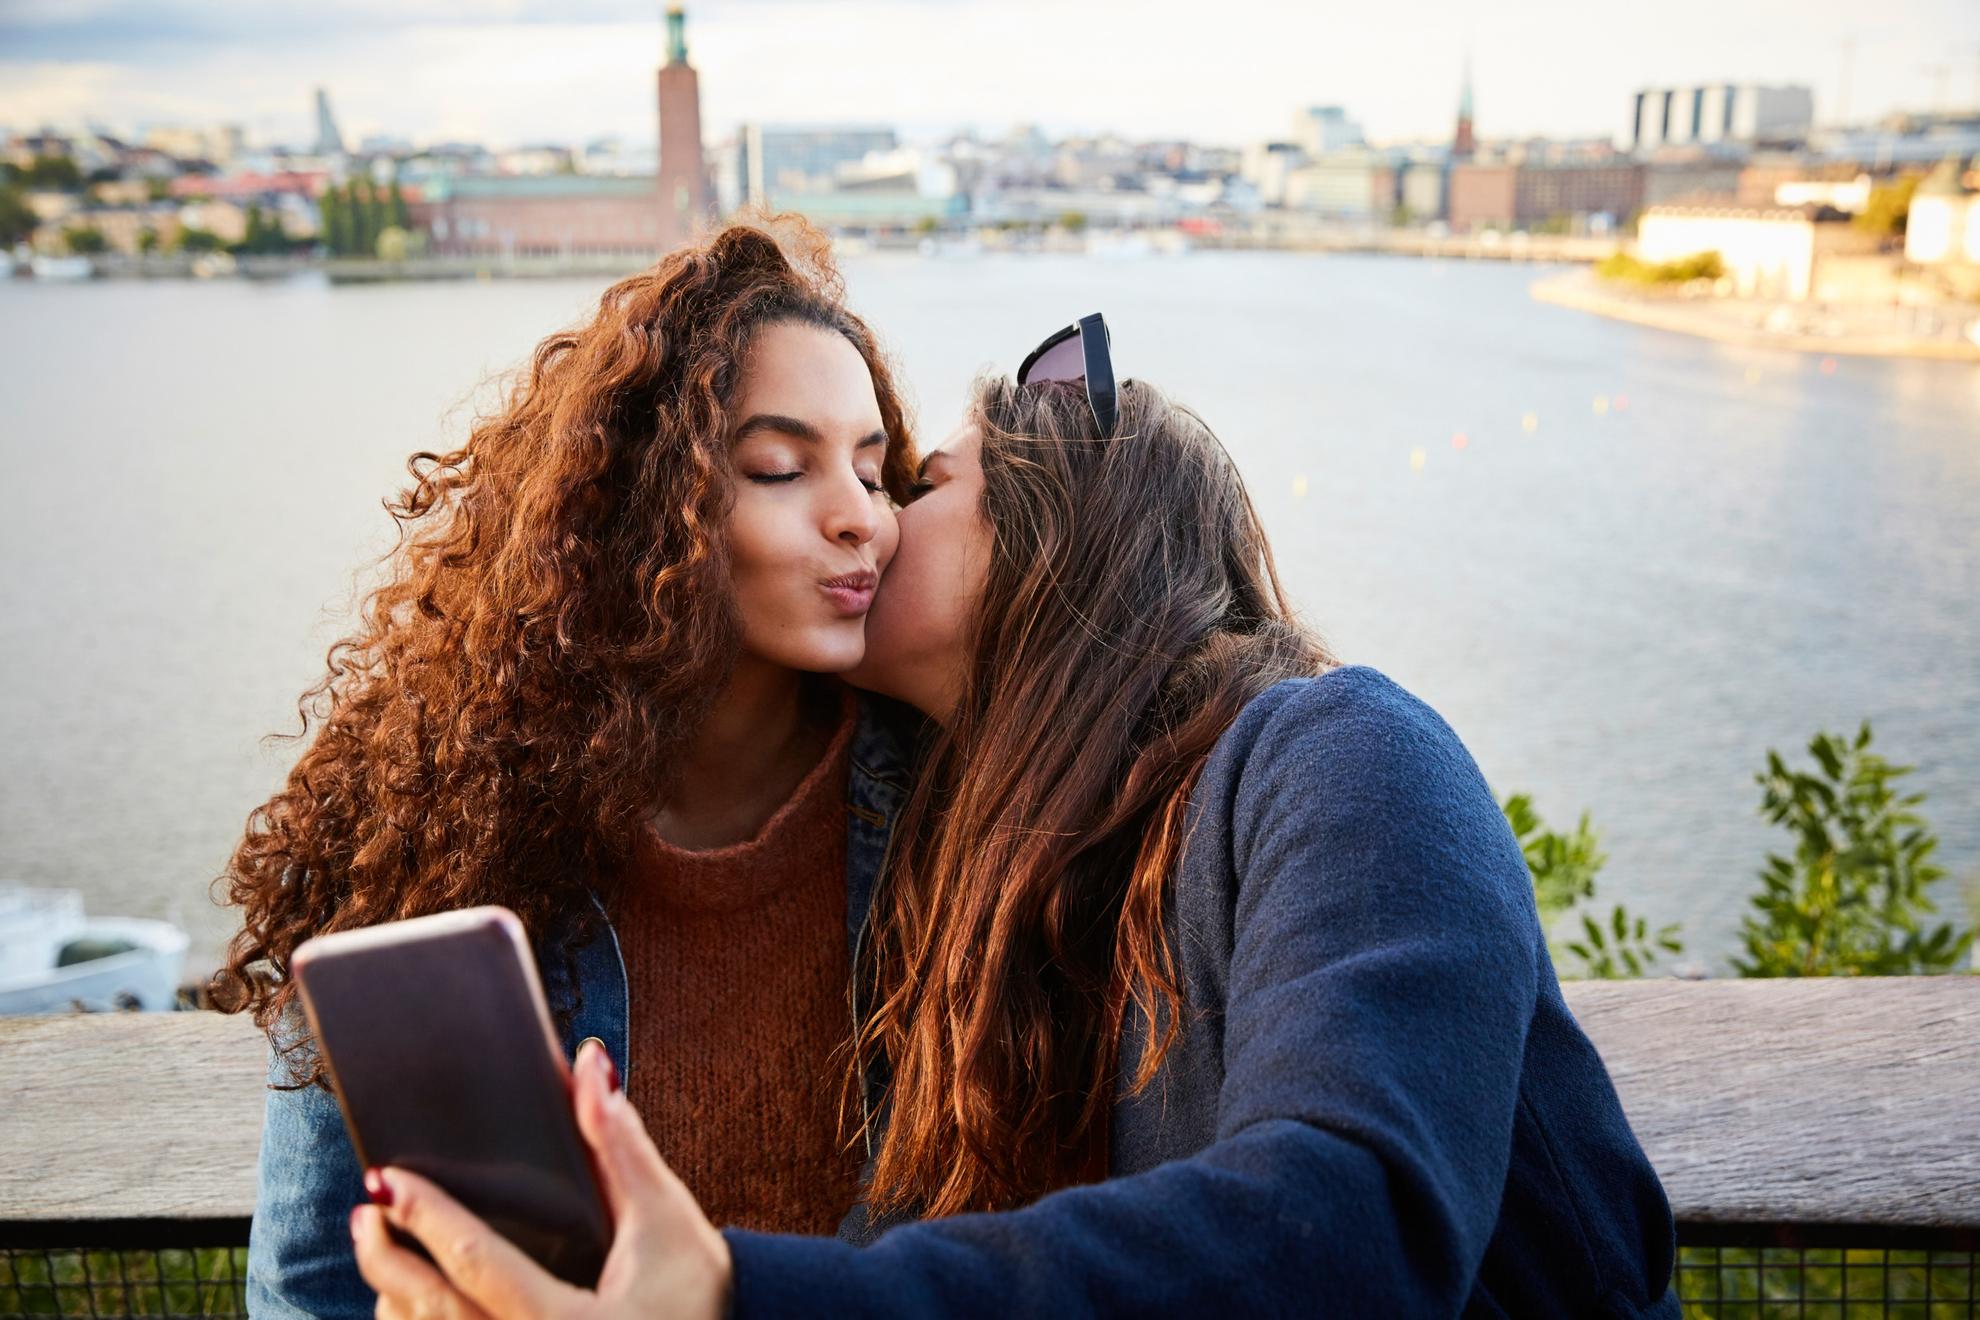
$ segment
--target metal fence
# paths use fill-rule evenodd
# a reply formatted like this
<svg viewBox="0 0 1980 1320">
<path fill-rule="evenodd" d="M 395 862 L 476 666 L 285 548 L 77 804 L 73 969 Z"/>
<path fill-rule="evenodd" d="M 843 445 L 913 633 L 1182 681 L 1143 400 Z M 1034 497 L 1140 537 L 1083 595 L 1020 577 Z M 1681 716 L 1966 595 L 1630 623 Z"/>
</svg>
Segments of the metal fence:
<svg viewBox="0 0 1980 1320">
<path fill-rule="evenodd" d="M 1687 1244 L 1682 1234 L 1676 1284 L 1687 1320 L 1963 1320 L 1980 1314 L 1975 1275 L 1980 1251 L 1882 1247 L 1726 1245 L 1716 1232 L 1710 1245 Z M 30 1235 L 43 1241 L 26 1246 L 19 1232 L 0 1231 L 0 1317 L 244 1317 L 245 1223 L 206 1235 L 202 1246 L 173 1230 L 181 1245 L 154 1245 L 139 1247 L 117 1243 L 117 1235 L 91 1229 L 89 1248 L 57 1245 L 41 1225 Z"/>
</svg>

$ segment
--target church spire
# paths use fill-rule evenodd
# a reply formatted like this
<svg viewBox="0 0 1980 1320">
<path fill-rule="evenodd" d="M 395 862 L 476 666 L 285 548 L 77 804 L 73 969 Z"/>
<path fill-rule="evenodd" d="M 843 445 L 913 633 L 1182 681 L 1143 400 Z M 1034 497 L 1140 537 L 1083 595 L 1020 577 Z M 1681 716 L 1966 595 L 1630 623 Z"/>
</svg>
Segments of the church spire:
<svg viewBox="0 0 1980 1320">
<path fill-rule="evenodd" d="M 1462 81 L 1456 129 L 1452 146 L 1452 156 L 1457 159 L 1469 159 L 1474 153 L 1476 147 L 1473 123 L 1473 101 L 1470 45 L 1467 41 L 1464 55 Z"/>
</svg>

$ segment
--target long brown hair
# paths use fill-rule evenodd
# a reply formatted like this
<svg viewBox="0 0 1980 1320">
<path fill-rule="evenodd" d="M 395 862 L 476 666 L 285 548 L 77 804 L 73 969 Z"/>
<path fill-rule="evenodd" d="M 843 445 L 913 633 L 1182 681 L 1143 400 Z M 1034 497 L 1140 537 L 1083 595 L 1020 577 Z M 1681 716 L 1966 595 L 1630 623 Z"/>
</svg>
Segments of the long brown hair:
<svg viewBox="0 0 1980 1320">
<path fill-rule="evenodd" d="M 993 542 L 963 696 L 898 822 L 900 844 L 870 935 L 879 1004 L 859 1036 L 860 1058 L 883 1054 L 890 1064 L 889 1116 L 868 1200 L 878 1213 L 908 1208 L 929 1216 L 1020 1204 L 1056 1187 L 1105 1177 L 1122 1028 L 1131 1004 L 1155 1027 L 1130 1084 L 1144 1090 L 1183 1028 L 1181 987 L 1164 920 L 1168 882 L 1186 843 L 1188 798 L 1210 749 L 1247 701 L 1278 680 L 1318 672 L 1332 662 L 1320 641 L 1295 620 L 1252 505 L 1228 455 L 1199 417 L 1138 380 L 1122 387 L 1118 438 L 1101 439 L 1079 385 L 979 382 L 973 410 L 982 432 L 983 508 Z"/>
<path fill-rule="evenodd" d="M 735 662 L 740 636 L 728 586 L 729 416 L 756 331 L 792 319 L 843 334 L 867 361 L 889 443 L 881 474 L 890 494 L 903 499 L 911 479 L 912 439 L 891 369 L 867 326 L 847 309 L 826 238 L 793 216 L 730 225 L 606 290 L 588 322 L 542 340 L 495 415 L 479 420 L 460 449 L 410 458 L 411 486 L 385 505 L 401 529 L 385 582 L 365 597 L 356 631 L 329 648 L 327 674 L 300 698 L 298 739 L 316 730 L 279 792 L 252 812 L 222 881 L 244 919 L 208 989 L 223 1010 L 250 1011 L 267 1032 L 293 997 L 287 966 L 297 943 L 313 935 L 476 904 L 499 903 L 516 911 L 535 938 L 556 919 L 577 919 L 562 958 L 596 929 L 586 886 L 611 886 L 641 820 L 668 791 L 669 755 L 694 729 Z M 321 1080 L 320 1059 L 305 1072 L 290 1063 L 298 1083 Z"/>
</svg>

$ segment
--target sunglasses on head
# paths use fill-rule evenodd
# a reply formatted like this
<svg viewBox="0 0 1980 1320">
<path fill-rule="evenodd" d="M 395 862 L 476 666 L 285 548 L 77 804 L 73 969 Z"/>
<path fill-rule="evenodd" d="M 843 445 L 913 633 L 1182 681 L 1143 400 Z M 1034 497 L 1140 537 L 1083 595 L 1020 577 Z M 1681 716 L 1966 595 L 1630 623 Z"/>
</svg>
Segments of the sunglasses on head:
<svg viewBox="0 0 1980 1320">
<path fill-rule="evenodd" d="M 1018 369 L 1016 379 L 1019 387 L 1042 382 L 1083 380 L 1088 403 L 1103 438 L 1113 435 L 1117 421 L 1116 384 L 1110 353 L 1110 337 L 1102 315 L 1096 312 L 1054 333 L 1027 356 Z"/>
</svg>

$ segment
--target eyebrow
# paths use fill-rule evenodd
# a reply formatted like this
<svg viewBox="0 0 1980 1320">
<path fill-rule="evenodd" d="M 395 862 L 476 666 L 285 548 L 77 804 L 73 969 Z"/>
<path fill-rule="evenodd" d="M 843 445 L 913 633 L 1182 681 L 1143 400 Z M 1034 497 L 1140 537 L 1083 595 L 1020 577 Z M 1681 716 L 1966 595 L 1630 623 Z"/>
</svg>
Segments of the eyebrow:
<svg viewBox="0 0 1980 1320">
<path fill-rule="evenodd" d="M 776 431 L 810 443 L 822 443 L 825 437 L 816 427 L 801 419 L 779 414 L 758 413 L 751 416 L 736 428 L 734 439 L 738 442 L 760 431 Z M 856 451 L 887 444 L 887 437 L 885 431 L 876 429 L 862 438 L 854 447 Z"/>
</svg>

